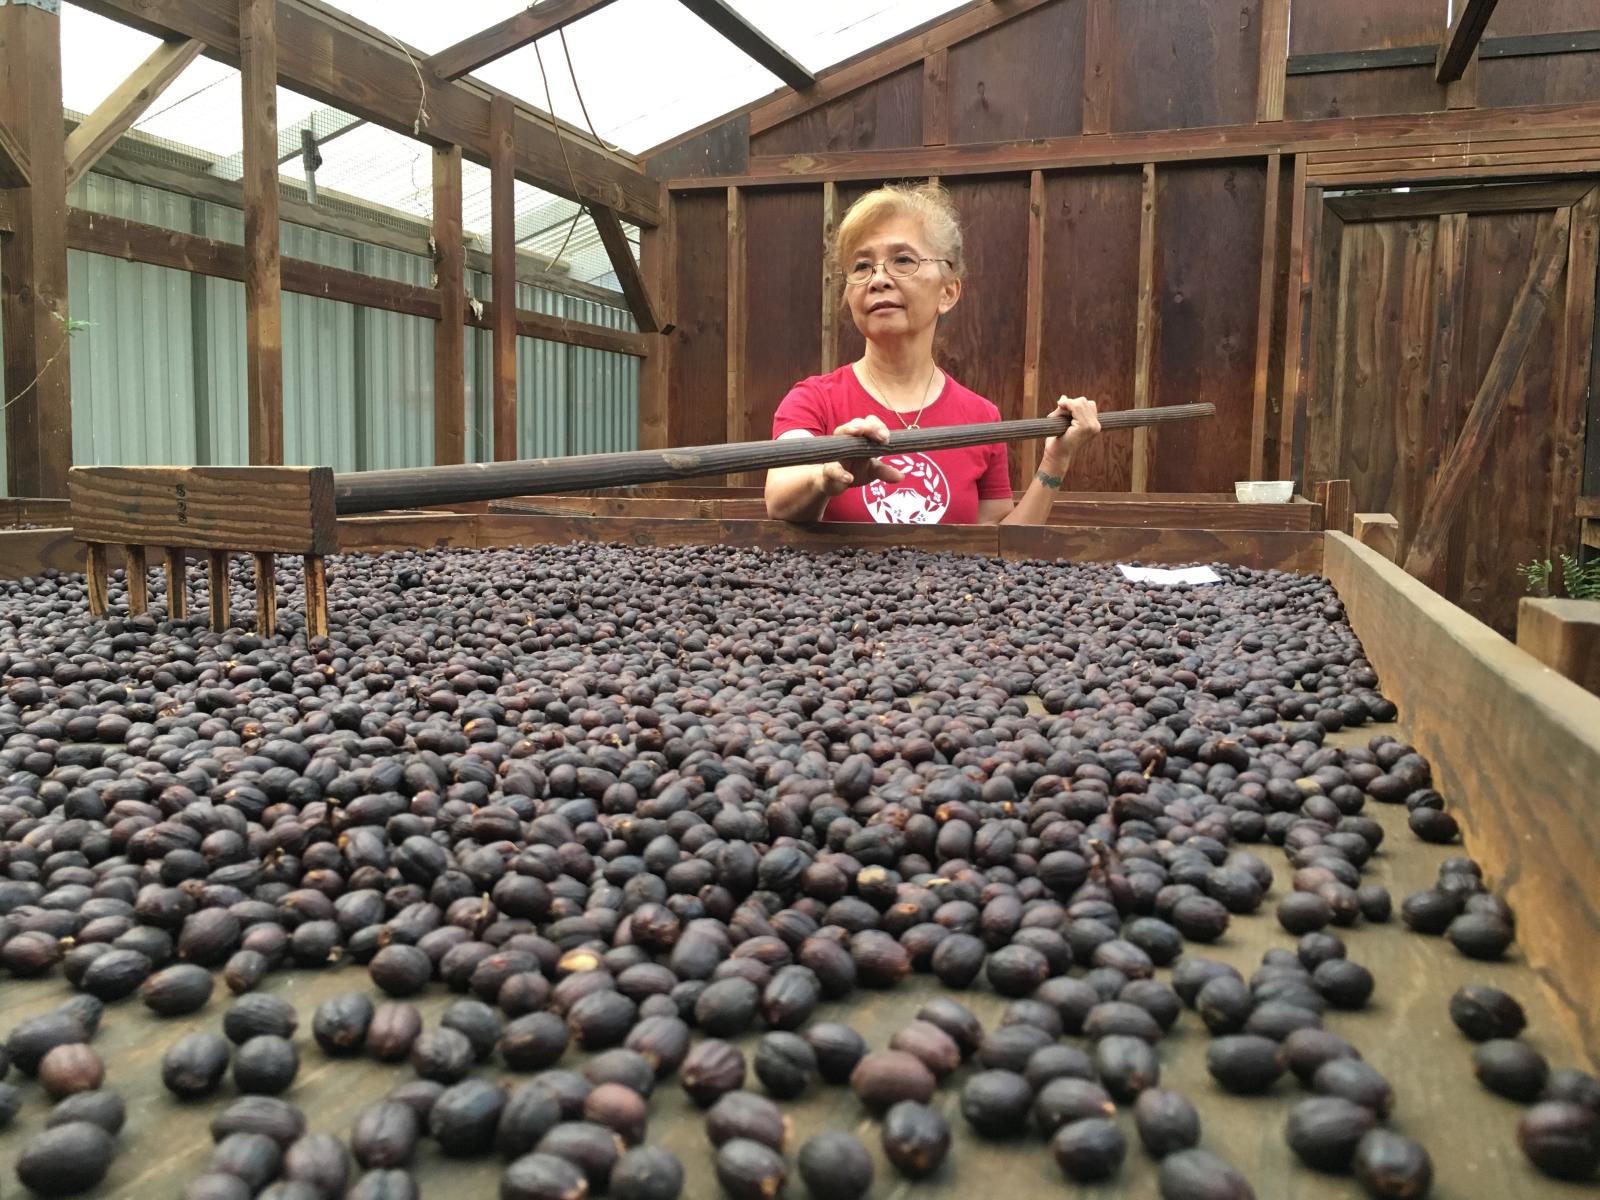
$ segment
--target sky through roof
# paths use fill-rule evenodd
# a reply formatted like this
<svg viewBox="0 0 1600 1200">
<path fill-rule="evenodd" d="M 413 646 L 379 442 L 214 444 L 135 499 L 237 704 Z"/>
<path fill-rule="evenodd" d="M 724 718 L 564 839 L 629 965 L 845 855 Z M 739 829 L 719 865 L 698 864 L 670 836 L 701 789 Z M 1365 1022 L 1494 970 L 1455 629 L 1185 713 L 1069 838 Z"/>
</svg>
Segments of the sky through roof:
<svg viewBox="0 0 1600 1200">
<path fill-rule="evenodd" d="M 635 155 L 780 88 L 780 81 L 734 48 L 675 0 L 617 0 L 566 28 L 565 39 L 552 34 L 475 72 L 473 76 L 581 129 L 591 128 L 606 143 Z M 282 176 L 302 181 L 301 129 L 310 129 L 319 142 L 318 188 L 425 219 L 431 218 L 431 164 L 428 146 L 282 88 L 277 92 Z M 742 15 L 814 74 L 962 5 L 959 0 L 729 0 Z M 242 123 L 239 73 L 202 56 L 190 65 L 134 127 L 139 134 L 205 157 L 218 178 L 240 178 Z M 62 7 L 63 93 L 68 113 L 89 113 L 157 46 L 157 39 L 65 3 Z M 435 53 L 528 7 L 526 0 L 473 0 L 444 7 L 432 0 L 328 0 L 334 6 L 424 54 Z M 616 286 L 593 224 L 571 202 L 528 185 L 517 184 L 518 244 L 547 258 L 561 252 L 561 264 L 574 280 Z M 489 232 L 489 172 L 468 162 L 464 172 L 464 226 L 485 247 Z"/>
</svg>

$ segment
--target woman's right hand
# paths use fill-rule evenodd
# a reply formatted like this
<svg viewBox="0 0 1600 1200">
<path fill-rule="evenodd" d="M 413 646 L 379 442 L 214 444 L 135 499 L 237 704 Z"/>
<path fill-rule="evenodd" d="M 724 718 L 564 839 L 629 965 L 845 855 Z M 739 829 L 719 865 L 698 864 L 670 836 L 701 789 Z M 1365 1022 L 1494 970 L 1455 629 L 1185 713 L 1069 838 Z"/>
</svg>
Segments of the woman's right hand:
<svg viewBox="0 0 1600 1200">
<path fill-rule="evenodd" d="M 836 496 L 851 488 L 863 486 L 871 481 L 898 482 L 904 477 L 902 472 L 876 458 L 847 462 L 830 462 L 822 465 L 822 490 L 830 497 Z M 850 420 L 836 428 L 833 434 L 841 436 L 860 436 L 882 443 L 888 443 L 889 431 L 882 419 L 872 416 Z"/>
</svg>

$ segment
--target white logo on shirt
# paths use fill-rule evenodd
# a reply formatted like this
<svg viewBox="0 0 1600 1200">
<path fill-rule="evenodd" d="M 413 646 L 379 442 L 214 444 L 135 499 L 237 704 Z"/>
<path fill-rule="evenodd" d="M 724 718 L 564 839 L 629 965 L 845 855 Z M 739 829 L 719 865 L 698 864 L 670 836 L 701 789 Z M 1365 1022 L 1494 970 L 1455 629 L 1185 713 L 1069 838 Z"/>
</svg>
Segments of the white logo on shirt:
<svg viewBox="0 0 1600 1200">
<path fill-rule="evenodd" d="M 904 477 L 900 482 L 891 483 L 875 480 L 865 486 L 863 492 L 866 508 L 876 523 L 934 524 L 939 522 L 950 506 L 951 489 L 941 468 L 927 454 L 887 455 L 880 461 L 901 471 Z"/>
</svg>

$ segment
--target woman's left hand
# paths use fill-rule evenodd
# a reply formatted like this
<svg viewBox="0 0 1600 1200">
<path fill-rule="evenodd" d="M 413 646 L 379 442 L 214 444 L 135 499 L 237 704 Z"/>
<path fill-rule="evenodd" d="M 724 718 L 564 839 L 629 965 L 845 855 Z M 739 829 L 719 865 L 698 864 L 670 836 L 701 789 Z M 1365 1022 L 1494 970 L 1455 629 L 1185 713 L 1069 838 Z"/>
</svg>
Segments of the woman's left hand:
<svg viewBox="0 0 1600 1200">
<path fill-rule="evenodd" d="M 1083 397 L 1061 396 L 1057 402 L 1055 415 L 1066 415 L 1072 423 L 1063 436 L 1046 439 L 1043 450 L 1045 462 L 1063 466 L 1085 446 L 1099 436 L 1101 430 L 1095 402 Z"/>
</svg>

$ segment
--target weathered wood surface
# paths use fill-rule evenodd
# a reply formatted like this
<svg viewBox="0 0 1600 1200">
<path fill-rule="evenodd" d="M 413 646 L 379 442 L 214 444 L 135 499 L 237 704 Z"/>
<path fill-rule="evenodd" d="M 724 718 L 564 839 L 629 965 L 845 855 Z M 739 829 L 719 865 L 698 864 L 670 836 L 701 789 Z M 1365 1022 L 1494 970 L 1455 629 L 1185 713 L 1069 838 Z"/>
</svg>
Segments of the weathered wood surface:
<svg viewBox="0 0 1600 1200">
<path fill-rule="evenodd" d="M 1596 779 L 1600 779 L 1600 698 L 1552 671 L 1376 553 L 1341 534 L 1328 534 L 1323 571 L 1339 592 L 1385 694 L 1397 704 L 1415 743 L 1432 763 L 1436 783 L 1463 824 L 1467 847 L 1483 866 L 1487 879 L 1517 912 L 1519 942 L 1530 963 L 1557 1001 L 1555 1010 L 1573 1044 L 1600 1050 L 1600 958 L 1593 953 L 1600 916 L 1600 895 L 1593 886 L 1593 865 L 1600 848 L 1600 811 L 1594 804 Z"/>
<path fill-rule="evenodd" d="M 1371 968 L 1380 982 L 1367 1011 L 1329 1014 L 1326 1025 L 1350 1039 L 1395 1085 L 1398 1100 L 1390 1125 L 1424 1142 L 1434 1158 L 1438 1198 L 1507 1197 L 1536 1200 L 1577 1195 L 1580 1190 L 1535 1175 L 1514 1144 L 1520 1106 L 1490 1094 L 1473 1080 L 1469 1044 L 1447 1020 L 1446 1001 L 1453 989 L 1470 982 L 1502 987 L 1516 995 L 1529 1013 L 1529 1040 L 1560 1066 L 1583 1063 L 1580 1045 L 1564 1036 L 1553 1000 L 1521 958 L 1486 965 L 1465 959 L 1441 939 L 1410 934 L 1397 923 L 1344 930 L 1352 958 Z M 217 1030 L 230 999 L 220 982 L 210 1004 L 193 1016 L 162 1021 L 133 1000 L 110 1006 L 95 1044 L 108 1066 L 107 1084 L 125 1096 L 129 1117 L 110 1176 L 88 1198 L 177 1196 L 203 1170 L 212 1146 L 207 1124 L 237 1095 L 227 1083 L 213 1099 L 180 1104 L 159 1083 L 159 1058 L 184 1033 Z M 844 1087 L 817 1084 L 798 1101 L 783 1104 L 793 1123 L 790 1196 L 807 1195 L 793 1168 L 793 1153 L 809 1136 L 840 1127 L 860 1136 L 877 1161 L 873 1198 L 968 1197 L 990 1193 L 1000 1179 L 1010 1195 L 1026 1198 L 1073 1194 L 1096 1200 L 1155 1196 L 1155 1173 L 1125 1114 L 1117 1119 L 1132 1144 L 1125 1166 L 1110 1184 L 1069 1188 L 1035 1136 L 1000 1143 L 977 1138 L 959 1115 L 959 1090 L 975 1068 L 969 1064 L 942 1084 L 934 1102 L 951 1124 L 956 1139 L 947 1163 L 931 1180 L 912 1186 L 881 1155 L 878 1124 Z M 1281 1136 L 1289 1108 L 1303 1093 L 1288 1079 L 1255 1099 L 1224 1094 L 1204 1071 L 1207 1037 L 1193 1014 L 1186 1012 L 1160 1048 L 1164 1084 L 1184 1091 L 1201 1110 L 1203 1146 L 1230 1160 L 1251 1179 L 1261 1200 L 1351 1200 L 1352 1180 L 1312 1172 L 1294 1161 Z M 384 1000 L 360 967 L 339 966 L 323 970 L 281 970 L 268 976 L 262 988 L 295 1004 L 301 1025 L 294 1039 L 303 1064 L 287 1097 L 307 1114 L 309 1129 L 346 1137 L 361 1110 L 415 1075 L 411 1068 L 362 1057 L 334 1060 L 326 1057 L 309 1035 L 310 1017 L 321 1000 L 351 990 Z M 847 1021 L 879 1049 L 933 995 L 951 995 L 993 1027 L 1006 1003 L 984 987 L 957 994 L 918 974 L 891 992 L 859 991 L 847 1001 L 822 1005 L 815 1019 Z M 669 1078 L 652 1095 L 649 1139 L 672 1150 L 686 1166 L 685 1197 L 718 1197 L 702 1115 Z M 1367 876 L 1399 897 L 1432 884 L 1441 860 L 1461 850 L 1418 843 L 1405 829 L 1403 811 L 1375 804 L 1368 809 L 1389 833 L 1382 850 L 1368 865 Z M 493 1200 L 504 1164 L 498 1157 L 447 1159 L 425 1138 L 416 1166 L 424 1195 Z M 1236 919 L 1226 937 L 1202 952 L 1251 974 L 1266 949 L 1295 944 L 1268 915 Z M 60 976 L 2 983 L 6 1028 L 52 1008 L 72 993 Z M 7 1179 L 25 1138 L 41 1126 L 48 1107 L 36 1084 L 28 1083 L 17 1122 L 0 1142 L 0 1175 Z M 455 994 L 435 983 L 419 1002 L 431 1029 Z M 1283 854 L 1258 847 L 1276 875 L 1270 905 L 1291 886 Z M 529 1078 L 493 1064 L 476 1073 L 515 1086 Z M 588 1056 L 571 1048 L 558 1066 L 579 1070 Z M 1362 744 L 1375 728 L 1335 734 L 1336 739 Z M 739 1039 L 748 1058 L 759 1033 Z"/>
<path fill-rule="evenodd" d="M 248 453 L 250 464 L 268 465 L 284 463 L 284 359 L 282 306 L 282 266 L 278 171 L 277 64 L 277 0 L 242 0 L 238 6 L 243 139 L 244 232 Z"/>
<path fill-rule="evenodd" d="M 1399 555 L 1400 527 L 1395 517 L 1386 513 L 1353 513 L 1351 534 L 1357 541 L 1392 561 L 1396 561 Z"/>
<path fill-rule="evenodd" d="M 69 478 L 75 535 L 85 540 L 125 544 L 164 545 L 289 553 L 327 553 L 334 549 L 333 473 L 327 467 L 74 467 Z"/>
<path fill-rule="evenodd" d="M 1545 665 L 1591 692 L 1600 695 L 1600 602 L 1524 597 L 1520 602 L 1518 612 L 1517 645 Z"/>
<path fill-rule="evenodd" d="M 70 506 L 67 499 L 15 497 L 0 498 L 0 524 L 11 526 L 27 525 L 50 526 L 64 524 L 68 517 Z"/>
<path fill-rule="evenodd" d="M 204 50 L 203 44 L 193 39 L 172 39 L 160 43 L 145 61 L 120 83 L 68 136 L 64 147 L 67 188 L 89 171 L 101 157 L 142 115 Z"/>
<path fill-rule="evenodd" d="M 1137 503 L 1117 500 L 1080 500 L 1069 495 L 1053 503 L 1048 523 L 1052 525 L 1123 526 L 1161 528 L 1236 529 L 1302 531 L 1321 529 L 1319 506 L 1304 501 L 1280 505 L 1231 503 L 1219 501 Z M 528 499 L 508 499 L 487 502 L 489 512 L 543 515 L 556 514 L 687 518 L 766 519 L 765 501 L 756 497 L 722 499 L 605 497 L 601 496 L 542 496 Z"/>
</svg>

